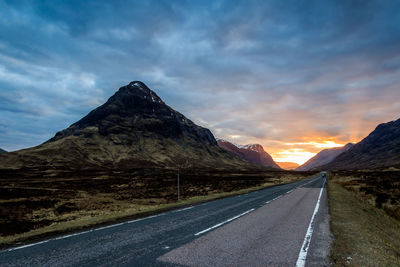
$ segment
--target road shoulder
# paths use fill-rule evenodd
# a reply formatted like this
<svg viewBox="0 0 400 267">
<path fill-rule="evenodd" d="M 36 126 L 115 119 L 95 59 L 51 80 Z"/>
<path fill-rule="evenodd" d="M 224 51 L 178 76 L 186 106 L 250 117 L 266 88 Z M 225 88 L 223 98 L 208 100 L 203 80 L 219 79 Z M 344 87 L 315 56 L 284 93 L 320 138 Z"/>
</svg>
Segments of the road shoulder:
<svg viewBox="0 0 400 267">
<path fill-rule="evenodd" d="M 313 235 L 311 241 L 309 251 L 306 262 L 306 266 L 331 266 L 330 258 L 329 257 L 333 240 L 333 236 L 330 229 L 330 218 L 327 191 L 325 188 L 321 197 L 320 208 L 315 220 L 315 227 Z"/>
</svg>

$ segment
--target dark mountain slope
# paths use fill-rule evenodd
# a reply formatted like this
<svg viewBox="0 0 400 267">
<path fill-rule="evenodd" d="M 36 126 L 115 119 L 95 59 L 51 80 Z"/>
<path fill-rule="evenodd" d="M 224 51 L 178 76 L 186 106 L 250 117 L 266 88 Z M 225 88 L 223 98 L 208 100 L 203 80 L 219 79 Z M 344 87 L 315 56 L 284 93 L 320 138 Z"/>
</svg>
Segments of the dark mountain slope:
<svg viewBox="0 0 400 267">
<path fill-rule="evenodd" d="M 400 118 L 398 120 L 378 125 L 376 129 L 360 142 L 355 145 L 346 152 L 343 153 L 330 163 L 318 168 L 331 170 L 346 169 L 367 169 L 380 168 L 400 165 Z"/>
<path fill-rule="evenodd" d="M 301 171 L 307 171 L 317 167 L 320 166 L 330 163 L 332 161 L 339 155 L 353 147 L 354 145 L 353 143 L 349 143 L 343 147 L 339 147 L 327 149 L 322 150 L 309 160 L 305 163 L 297 168 L 296 169 L 296 170 Z"/>
<path fill-rule="evenodd" d="M 151 90 L 143 82 L 135 81 L 120 88 L 106 103 L 92 111 L 86 116 L 66 129 L 59 132 L 51 139 L 39 146 L 15 152 L 5 154 L 0 156 L 0 168 L 44 167 L 76 169 L 95 168 L 119 168 L 164 167 L 174 167 L 184 164 L 199 167 L 247 166 L 247 163 L 228 153 L 219 148 L 213 135 L 208 129 L 198 126 L 184 116 L 167 105 Z"/>
</svg>

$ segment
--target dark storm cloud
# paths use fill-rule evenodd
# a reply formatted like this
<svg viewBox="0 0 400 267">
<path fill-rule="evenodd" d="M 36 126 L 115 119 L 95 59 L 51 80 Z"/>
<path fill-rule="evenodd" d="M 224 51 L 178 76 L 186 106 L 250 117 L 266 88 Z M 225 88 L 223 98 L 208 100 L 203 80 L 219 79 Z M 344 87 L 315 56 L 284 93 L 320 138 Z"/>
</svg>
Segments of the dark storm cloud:
<svg viewBox="0 0 400 267">
<path fill-rule="evenodd" d="M 121 1 L 0 1 L 0 111 L 3 125 L 7 125 L 0 138 L 0 146 L 9 150 L 39 144 L 57 131 L 68 126 L 112 95 L 116 89 L 132 80 L 143 80 L 169 104 L 201 124 L 211 128 L 216 135 L 241 142 L 260 142 L 276 154 L 288 142 L 294 143 L 315 138 L 329 138 L 341 143 L 358 140 L 367 134 L 378 123 L 399 117 L 400 48 L 400 2 L 396 1 Z M 23 126 L 30 119 L 29 126 Z"/>
</svg>

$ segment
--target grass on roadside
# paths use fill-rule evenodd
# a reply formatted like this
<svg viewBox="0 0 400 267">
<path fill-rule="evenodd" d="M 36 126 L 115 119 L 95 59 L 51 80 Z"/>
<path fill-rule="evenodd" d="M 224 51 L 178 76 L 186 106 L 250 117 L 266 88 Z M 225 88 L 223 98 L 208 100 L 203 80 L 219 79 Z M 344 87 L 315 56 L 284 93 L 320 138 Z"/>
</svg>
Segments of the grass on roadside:
<svg viewBox="0 0 400 267">
<path fill-rule="evenodd" d="M 386 214 L 384 210 L 374 207 L 365 200 L 357 197 L 354 192 L 349 191 L 333 181 L 329 179 L 328 184 L 329 205 L 331 217 L 331 230 L 335 238 L 332 246 L 331 259 L 334 266 L 400 266 L 400 222 Z"/>
<path fill-rule="evenodd" d="M 120 221 L 128 218 L 132 218 L 144 216 L 148 214 L 154 213 L 198 203 L 236 195 L 243 194 L 270 187 L 277 184 L 272 182 L 268 182 L 261 185 L 230 192 L 213 193 L 202 196 L 196 196 L 185 199 L 178 202 L 170 203 L 156 203 L 158 204 L 137 207 L 133 205 L 129 208 L 118 211 L 105 211 L 95 214 L 95 216 L 80 216 L 73 220 L 57 222 L 28 232 L 7 236 L 0 236 L 0 247 L 4 247 L 13 244 L 17 244 L 21 242 L 51 235 L 92 227 L 98 225 Z"/>
</svg>

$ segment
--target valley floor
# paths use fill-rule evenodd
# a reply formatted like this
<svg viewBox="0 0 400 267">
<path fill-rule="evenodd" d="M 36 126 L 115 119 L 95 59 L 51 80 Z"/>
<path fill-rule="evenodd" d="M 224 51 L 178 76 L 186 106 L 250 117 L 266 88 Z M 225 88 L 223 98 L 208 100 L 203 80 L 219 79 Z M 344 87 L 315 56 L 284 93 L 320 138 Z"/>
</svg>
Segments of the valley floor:
<svg viewBox="0 0 400 267">
<path fill-rule="evenodd" d="M 326 266 L 330 240 L 327 197 L 325 186 L 326 179 L 318 173 L 311 178 L 252 192 L 177 209 L 138 219 L 130 220 L 102 227 L 94 227 L 88 230 L 31 243 L 21 246 L 16 246 L 0 251 L 0 265 L 15 266 L 190 266 Z"/>
<path fill-rule="evenodd" d="M 83 171 L 79 172 L 48 170 L 22 170 L 12 171 L 0 170 L 0 246 L 6 246 L 43 238 L 51 235 L 74 231 L 102 224 L 108 224 L 123 220 L 141 217 L 178 207 L 211 200 L 232 195 L 244 193 L 279 184 L 291 182 L 310 176 L 311 172 L 301 174 L 294 172 L 258 170 L 238 170 L 229 172 L 225 170 L 185 170 L 180 174 L 181 200 L 177 202 L 177 170 L 146 169 L 133 170 Z"/>
</svg>

